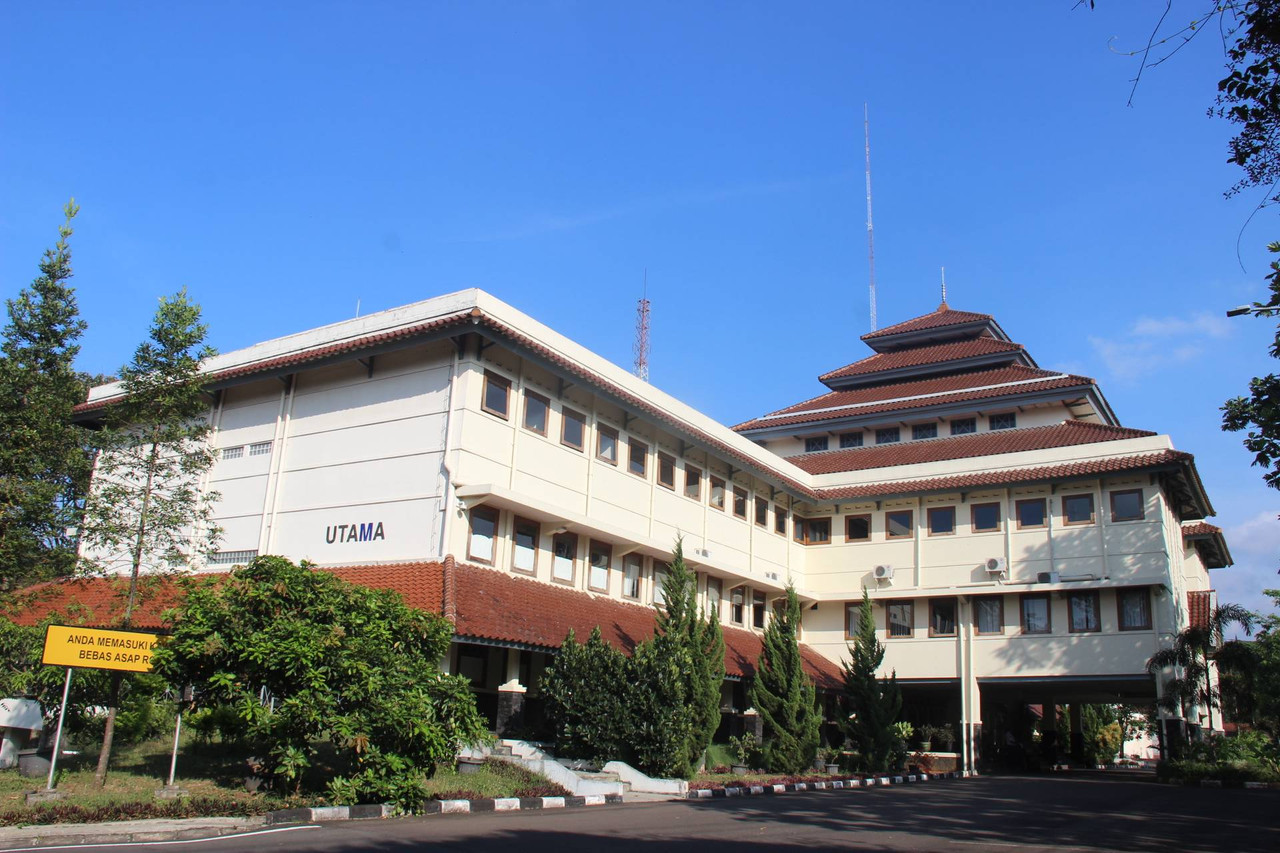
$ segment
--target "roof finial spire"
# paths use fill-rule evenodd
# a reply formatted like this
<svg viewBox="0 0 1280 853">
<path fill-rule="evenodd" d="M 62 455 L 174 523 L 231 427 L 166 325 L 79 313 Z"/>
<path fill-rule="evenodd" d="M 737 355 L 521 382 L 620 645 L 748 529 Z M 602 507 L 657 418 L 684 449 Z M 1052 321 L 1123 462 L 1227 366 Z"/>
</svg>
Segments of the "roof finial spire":
<svg viewBox="0 0 1280 853">
<path fill-rule="evenodd" d="M 946 289 L 945 270 L 945 265 L 941 269 L 941 305 L 939 306 L 939 310 L 948 310 Z"/>
</svg>

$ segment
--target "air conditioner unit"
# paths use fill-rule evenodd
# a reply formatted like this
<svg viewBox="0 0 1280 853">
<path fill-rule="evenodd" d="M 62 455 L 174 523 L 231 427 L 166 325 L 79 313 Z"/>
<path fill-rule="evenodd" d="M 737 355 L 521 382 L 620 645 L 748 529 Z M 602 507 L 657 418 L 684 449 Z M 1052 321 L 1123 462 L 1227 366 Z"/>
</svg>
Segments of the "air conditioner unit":
<svg viewBox="0 0 1280 853">
<path fill-rule="evenodd" d="M 710 551 L 705 548 L 697 548 L 693 550 L 696 557 L 709 558 L 710 556 Z"/>
<path fill-rule="evenodd" d="M 1051 584 L 1056 584 L 1060 582 L 1060 573 L 1057 571 L 1051 571 L 1047 572 L 1039 572 L 1037 576 L 1037 581 L 1040 583 Z"/>
<path fill-rule="evenodd" d="M 766 572 L 765 575 L 768 579 L 776 581 L 778 580 L 778 572 Z"/>
<path fill-rule="evenodd" d="M 877 565 L 874 569 L 874 576 L 876 580 L 891 580 L 894 575 L 894 569 L 892 565 Z"/>
<path fill-rule="evenodd" d="M 988 574 L 997 575 L 1003 575 L 1007 570 L 1007 562 L 1005 558 L 1001 557 L 994 557 L 988 559 L 985 563 L 985 569 Z"/>
</svg>

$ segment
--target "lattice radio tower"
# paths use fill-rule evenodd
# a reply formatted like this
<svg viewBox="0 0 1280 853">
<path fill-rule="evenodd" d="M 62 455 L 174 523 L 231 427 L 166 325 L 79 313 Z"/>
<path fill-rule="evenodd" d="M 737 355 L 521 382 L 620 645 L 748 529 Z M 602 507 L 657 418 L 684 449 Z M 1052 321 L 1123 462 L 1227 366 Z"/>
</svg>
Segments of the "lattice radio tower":
<svg viewBox="0 0 1280 853">
<path fill-rule="evenodd" d="M 647 267 L 644 274 L 644 288 L 642 297 L 638 301 L 637 308 L 636 331 L 634 346 L 634 373 L 643 380 L 648 381 L 649 377 L 650 325 L 650 302 L 647 298 Z"/>
</svg>

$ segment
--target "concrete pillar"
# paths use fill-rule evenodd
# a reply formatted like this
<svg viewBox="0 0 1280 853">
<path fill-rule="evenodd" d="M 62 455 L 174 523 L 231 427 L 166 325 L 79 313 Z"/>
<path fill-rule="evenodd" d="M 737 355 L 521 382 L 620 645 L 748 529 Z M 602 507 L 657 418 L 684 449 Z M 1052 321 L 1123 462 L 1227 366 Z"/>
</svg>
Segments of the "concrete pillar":
<svg viewBox="0 0 1280 853">
<path fill-rule="evenodd" d="M 1059 749 L 1057 725 L 1057 712 L 1056 699 L 1051 696 L 1042 700 L 1042 726 L 1041 754 L 1042 762 L 1049 766 L 1057 763 Z"/>
<path fill-rule="evenodd" d="M 520 651 L 508 648 L 505 652 L 505 661 L 506 681 L 498 686 L 498 699 L 495 724 L 495 728 L 499 736 L 510 736 L 524 725 L 524 704 L 527 688 L 520 681 Z"/>
<path fill-rule="evenodd" d="M 762 718 L 754 708 L 748 708 L 744 713 L 744 719 L 745 733 L 750 734 L 758 745 L 763 743 L 763 722 Z"/>
</svg>

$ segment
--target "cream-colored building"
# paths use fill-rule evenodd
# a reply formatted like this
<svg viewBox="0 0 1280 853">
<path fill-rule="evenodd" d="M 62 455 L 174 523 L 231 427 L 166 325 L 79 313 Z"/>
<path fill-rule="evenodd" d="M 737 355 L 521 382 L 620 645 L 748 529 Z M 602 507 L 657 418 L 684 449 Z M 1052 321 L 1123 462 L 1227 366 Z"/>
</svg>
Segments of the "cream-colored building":
<svg viewBox="0 0 1280 853">
<path fill-rule="evenodd" d="M 896 670 L 914 719 L 960 724 L 962 760 L 972 767 L 982 746 L 1017 730 L 1019 708 L 1155 696 L 1145 660 L 1191 619 L 1188 602 L 1212 588 L 1208 572 L 1230 560 L 1190 454 L 1175 450 L 1167 436 L 1120 426 L 1094 380 L 1043 369 L 989 317 L 947 308 L 863 336 L 873 354 L 821 377 L 826 393 L 729 429 L 482 291 L 470 289 L 215 356 L 205 364 L 219 459 L 206 484 L 220 494 L 215 520 L 224 532 L 212 571 L 267 553 L 411 579 L 414 565 L 440 574 L 439 608 L 459 622 L 459 637 L 448 663 L 494 699 L 499 723 L 536 679 L 565 621 L 590 617 L 623 625 L 655 601 L 675 540 L 682 539 L 705 605 L 717 612 L 743 658 L 790 580 L 804 601 L 803 642 L 819 685 L 834 687 L 856 605 L 868 590 L 887 652 L 884 670 Z M 121 393 L 119 386 L 94 388 L 79 416 L 90 420 Z M 450 612 L 450 584 L 465 584 L 471 613 Z M 742 711 L 740 691 L 726 690 L 726 710 Z M 749 662 L 728 669 L 749 675 Z"/>
</svg>

